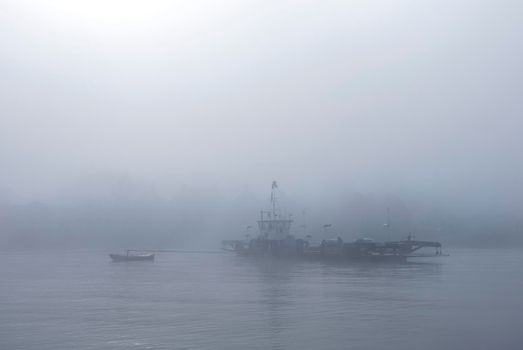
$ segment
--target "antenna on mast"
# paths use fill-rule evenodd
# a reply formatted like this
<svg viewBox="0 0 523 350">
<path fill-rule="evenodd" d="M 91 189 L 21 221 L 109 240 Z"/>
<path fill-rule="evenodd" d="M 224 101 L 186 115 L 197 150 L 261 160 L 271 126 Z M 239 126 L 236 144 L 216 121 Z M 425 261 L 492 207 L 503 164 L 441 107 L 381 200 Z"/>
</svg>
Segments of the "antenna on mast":
<svg viewBox="0 0 523 350">
<path fill-rule="evenodd" d="M 275 190 L 276 189 L 278 188 L 277 182 L 274 180 L 273 179 L 271 193 L 271 198 L 272 210 L 273 216 L 276 216 L 276 199 L 277 201 Z"/>
<path fill-rule="evenodd" d="M 387 233 L 387 238 L 390 242 L 391 237 L 390 236 L 390 207 L 387 207 L 387 222 L 382 226 L 386 227 Z"/>
</svg>

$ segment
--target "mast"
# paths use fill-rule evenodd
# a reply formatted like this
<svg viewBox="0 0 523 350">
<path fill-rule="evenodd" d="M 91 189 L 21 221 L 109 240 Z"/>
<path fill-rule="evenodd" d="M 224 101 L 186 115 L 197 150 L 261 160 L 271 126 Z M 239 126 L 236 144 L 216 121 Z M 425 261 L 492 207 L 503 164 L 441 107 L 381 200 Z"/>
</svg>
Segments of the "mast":
<svg viewBox="0 0 523 350">
<path fill-rule="evenodd" d="M 260 237 L 270 240 L 282 240 L 289 236 L 292 222 L 293 222 L 291 214 L 287 215 L 278 212 L 277 203 L 277 198 L 276 194 L 278 186 L 277 182 L 273 180 L 271 188 L 271 206 L 270 210 L 260 212 L 260 220 L 258 221 L 258 225 L 260 232 Z"/>
<path fill-rule="evenodd" d="M 271 191 L 271 196 L 272 212 L 273 218 L 276 218 L 276 199 L 277 201 L 275 189 L 278 188 L 277 182 L 274 180 L 273 179 Z"/>
</svg>

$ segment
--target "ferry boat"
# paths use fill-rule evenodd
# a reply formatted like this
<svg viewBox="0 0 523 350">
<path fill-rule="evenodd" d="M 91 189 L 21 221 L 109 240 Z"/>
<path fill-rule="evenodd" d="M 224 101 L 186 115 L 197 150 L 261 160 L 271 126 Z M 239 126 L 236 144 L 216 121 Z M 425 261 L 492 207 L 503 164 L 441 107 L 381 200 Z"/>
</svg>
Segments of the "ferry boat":
<svg viewBox="0 0 523 350">
<path fill-rule="evenodd" d="M 410 234 L 405 240 L 384 242 L 379 242 L 366 238 L 361 238 L 351 242 L 343 242 L 342 238 L 332 239 L 323 239 L 320 243 L 315 245 L 310 242 L 310 236 L 302 238 L 296 238 L 291 234 L 292 216 L 283 214 L 277 210 L 277 202 L 276 191 L 278 184 L 273 180 L 271 194 L 271 210 L 260 211 L 260 218 L 257 222 L 259 233 L 256 238 L 245 240 L 227 240 L 222 242 L 222 249 L 235 252 L 239 255 L 246 256 L 267 256 L 272 257 L 327 260 L 345 260 L 373 262 L 406 262 L 408 258 L 419 257 L 442 256 L 442 244 L 434 241 L 422 241 L 414 240 Z M 426 254 L 419 254 L 418 251 L 423 248 L 434 248 L 434 253 Z"/>
</svg>

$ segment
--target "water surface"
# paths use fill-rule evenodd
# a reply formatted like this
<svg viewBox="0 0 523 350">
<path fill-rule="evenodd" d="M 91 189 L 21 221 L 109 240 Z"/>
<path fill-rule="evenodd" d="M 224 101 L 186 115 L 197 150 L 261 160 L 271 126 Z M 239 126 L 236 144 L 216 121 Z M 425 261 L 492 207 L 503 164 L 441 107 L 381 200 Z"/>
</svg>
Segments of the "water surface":
<svg viewBox="0 0 523 350">
<path fill-rule="evenodd" d="M 329 264 L 314 262 L 268 262 L 226 254 L 159 253 L 156 262 L 111 263 L 105 251 L 30 252 L 1 252 L 0 257 L 0 349 L 46 350 L 75 349 L 398 349 L 523 349 L 523 252 L 514 250 L 452 250 L 450 257 L 433 259 L 426 262 L 397 265 L 377 265 Z"/>
</svg>

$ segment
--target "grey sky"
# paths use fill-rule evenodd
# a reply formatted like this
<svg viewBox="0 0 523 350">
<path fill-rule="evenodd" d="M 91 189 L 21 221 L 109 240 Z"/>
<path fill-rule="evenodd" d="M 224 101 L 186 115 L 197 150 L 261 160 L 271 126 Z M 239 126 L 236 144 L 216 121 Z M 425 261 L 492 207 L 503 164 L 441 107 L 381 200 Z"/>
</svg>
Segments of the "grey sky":
<svg viewBox="0 0 523 350">
<path fill-rule="evenodd" d="M 9 201 L 55 200 L 70 195 L 88 195 L 93 182 L 129 177 L 168 195 L 183 185 L 212 187 L 240 192 L 243 187 L 263 192 L 273 178 L 279 179 L 291 193 L 314 194 L 324 191 L 395 193 L 452 201 L 465 198 L 476 204 L 521 208 L 523 166 L 521 162 L 523 7 L 519 1 L 110 1 L 4 1 L 0 1 L 0 195 Z"/>
</svg>

